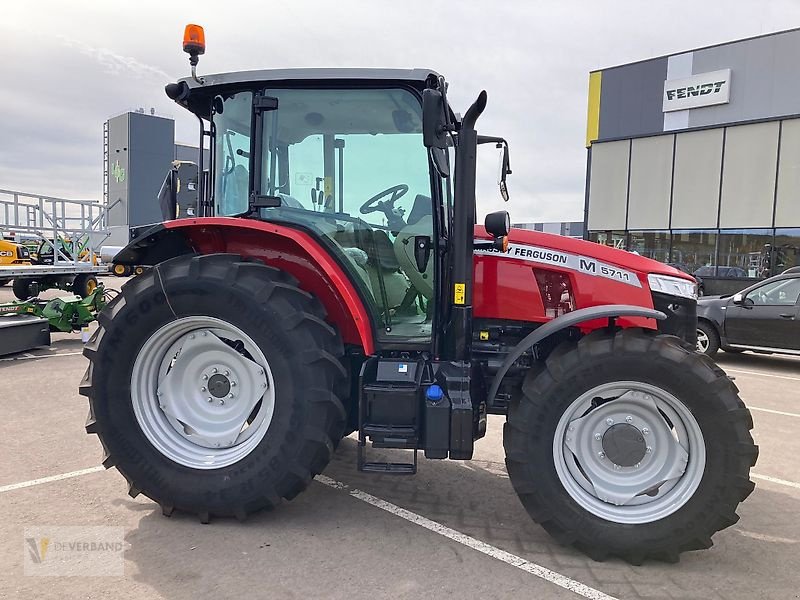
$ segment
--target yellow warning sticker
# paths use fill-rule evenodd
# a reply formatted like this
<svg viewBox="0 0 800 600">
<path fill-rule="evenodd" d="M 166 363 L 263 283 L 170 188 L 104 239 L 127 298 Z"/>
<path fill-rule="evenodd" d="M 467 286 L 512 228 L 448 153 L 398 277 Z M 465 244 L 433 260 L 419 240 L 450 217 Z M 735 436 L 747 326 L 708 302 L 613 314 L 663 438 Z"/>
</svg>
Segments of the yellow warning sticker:
<svg viewBox="0 0 800 600">
<path fill-rule="evenodd" d="M 333 177 L 324 177 L 324 194 L 326 198 L 333 194 Z"/>
<path fill-rule="evenodd" d="M 479 338 L 481 341 L 485 341 L 489 340 L 489 331 L 480 331 L 479 334 Z"/>
<path fill-rule="evenodd" d="M 454 283 L 454 303 L 460 305 L 465 304 L 465 283 Z"/>
</svg>

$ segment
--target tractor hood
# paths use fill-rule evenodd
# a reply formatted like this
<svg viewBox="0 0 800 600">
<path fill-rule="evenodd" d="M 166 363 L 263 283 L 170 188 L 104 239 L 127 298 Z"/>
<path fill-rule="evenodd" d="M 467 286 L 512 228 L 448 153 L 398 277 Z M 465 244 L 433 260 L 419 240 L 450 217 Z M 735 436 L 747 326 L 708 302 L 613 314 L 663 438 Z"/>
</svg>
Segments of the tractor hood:
<svg viewBox="0 0 800 600">
<path fill-rule="evenodd" d="M 626 270 L 636 272 L 645 276 L 652 273 L 681 278 L 690 281 L 695 281 L 692 276 L 666 264 L 626 251 L 579 239 L 553 234 L 523 229 L 512 228 L 509 234 L 510 249 L 515 244 L 538 247 L 587 258 L 590 258 L 619 267 Z M 490 237 L 483 226 L 476 225 L 475 234 L 477 238 L 486 239 Z"/>
</svg>

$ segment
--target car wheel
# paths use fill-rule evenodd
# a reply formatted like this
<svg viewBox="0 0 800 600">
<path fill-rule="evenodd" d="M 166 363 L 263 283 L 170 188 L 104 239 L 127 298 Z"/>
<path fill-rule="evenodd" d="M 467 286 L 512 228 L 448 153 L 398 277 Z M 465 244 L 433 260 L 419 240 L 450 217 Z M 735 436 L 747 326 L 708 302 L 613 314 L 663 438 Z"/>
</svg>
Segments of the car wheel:
<svg viewBox="0 0 800 600">
<path fill-rule="evenodd" d="M 700 353 L 710 356 L 714 356 L 720 348 L 720 340 L 717 332 L 713 325 L 705 321 L 698 321 L 697 330 L 697 339 L 696 350 Z"/>
</svg>

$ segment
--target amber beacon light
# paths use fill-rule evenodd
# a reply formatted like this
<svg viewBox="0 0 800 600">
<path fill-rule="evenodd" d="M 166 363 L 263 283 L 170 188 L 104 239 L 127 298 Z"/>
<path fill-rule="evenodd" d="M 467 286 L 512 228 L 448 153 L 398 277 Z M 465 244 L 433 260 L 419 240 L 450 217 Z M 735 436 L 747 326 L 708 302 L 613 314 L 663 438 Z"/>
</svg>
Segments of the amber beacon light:
<svg viewBox="0 0 800 600">
<path fill-rule="evenodd" d="M 190 55 L 190 61 L 192 77 L 200 84 L 204 83 L 203 78 L 196 75 L 196 67 L 198 63 L 198 56 L 204 54 L 205 50 L 205 39 L 204 30 L 202 26 L 194 24 L 189 24 L 185 26 L 183 41 L 183 50 Z"/>
<path fill-rule="evenodd" d="M 191 55 L 202 55 L 205 51 L 205 41 L 204 30 L 202 26 L 194 24 L 188 24 L 185 28 L 183 40 L 183 51 Z"/>
</svg>

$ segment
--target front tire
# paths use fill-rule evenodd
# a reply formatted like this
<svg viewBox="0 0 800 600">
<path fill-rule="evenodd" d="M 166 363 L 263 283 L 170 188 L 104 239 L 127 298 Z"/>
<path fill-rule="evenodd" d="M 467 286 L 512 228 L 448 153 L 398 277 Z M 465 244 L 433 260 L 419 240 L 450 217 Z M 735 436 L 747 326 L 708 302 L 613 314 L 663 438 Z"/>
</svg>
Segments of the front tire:
<svg viewBox="0 0 800 600">
<path fill-rule="evenodd" d="M 132 497 L 141 492 L 160 504 L 165 515 L 177 509 L 196 514 L 206 523 L 213 515 L 245 518 L 248 513 L 277 505 L 281 498 L 292 499 L 327 465 L 344 428 L 345 411 L 336 391 L 345 387 L 346 375 L 342 365 L 343 345 L 336 331 L 324 321 L 325 311 L 315 298 L 298 288 L 295 278 L 273 268 L 226 254 L 174 258 L 129 281 L 98 317 L 99 327 L 83 352 L 91 360 L 80 390 L 90 400 L 86 431 L 98 435 L 105 451 L 104 467 L 116 466 L 129 482 Z"/>
<path fill-rule="evenodd" d="M 507 468 L 512 483 L 528 513 L 561 543 L 573 545 L 597 561 L 615 555 L 637 565 L 650 558 L 674 562 L 683 551 L 710 547 L 712 534 L 737 522 L 736 507 L 755 488 L 748 475 L 759 453 L 749 432 L 753 420 L 738 396 L 736 387 L 712 361 L 688 348 L 678 338 L 645 334 L 638 330 L 624 330 L 613 335 L 601 331 L 558 347 L 541 367 L 528 373 L 519 395 L 510 404 L 504 435 Z"/>
</svg>

